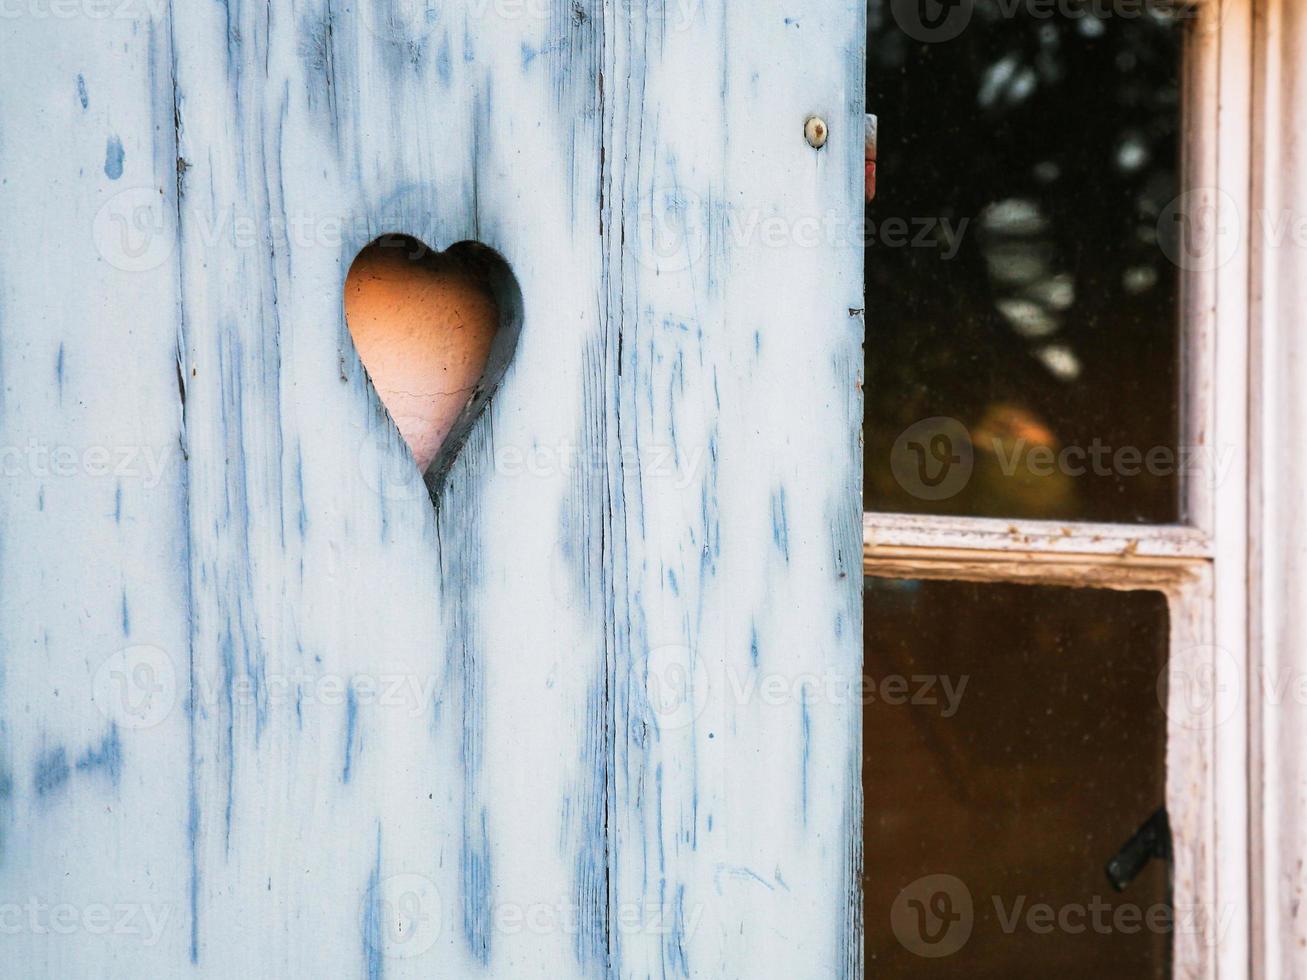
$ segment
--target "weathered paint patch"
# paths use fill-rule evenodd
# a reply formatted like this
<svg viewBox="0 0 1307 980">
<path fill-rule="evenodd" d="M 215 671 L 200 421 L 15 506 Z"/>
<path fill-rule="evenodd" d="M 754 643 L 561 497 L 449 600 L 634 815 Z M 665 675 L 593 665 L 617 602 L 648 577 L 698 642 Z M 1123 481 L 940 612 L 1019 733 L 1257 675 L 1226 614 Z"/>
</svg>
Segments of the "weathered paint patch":
<svg viewBox="0 0 1307 980">
<path fill-rule="evenodd" d="M 62 746 L 43 753 L 38 759 L 35 767 L 33 787 L 38 796 L 47 796 L 66 784 L 71 775 L 71 768 L 67 759 L 67 753 Z"/>
<path fill-rule="evenodd" d="M 117 786 L 120 780 L 123 764 L 122 747 L 117 726 L 113 724 L 98 747 L 87 749 L 78 759 L 75 765 L 78 772 L 89 773 L 101 771 L 108 775 L 113 785 Z"/>
<path fill-rule="evenodd" d="M 107 140 L 104 167 L 104 173 L 112 180 L 117 180 L 121 178 L 123 172 L 125 152 L 118 136 L 114 135 Z"/>
</svg>

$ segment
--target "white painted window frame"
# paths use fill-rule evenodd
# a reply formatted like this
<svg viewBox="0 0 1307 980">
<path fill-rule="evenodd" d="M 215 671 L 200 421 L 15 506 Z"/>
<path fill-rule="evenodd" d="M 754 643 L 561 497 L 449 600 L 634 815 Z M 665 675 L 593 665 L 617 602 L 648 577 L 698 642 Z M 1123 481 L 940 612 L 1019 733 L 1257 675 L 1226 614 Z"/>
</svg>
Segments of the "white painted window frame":
<svg viewBox="0 0 1307 980">
<path fill-rule="evenodd" d="M 1221 466 L 1205 468 L 1186 485 L 1182 525 L 1125 525 L 864 514 L 864 573 L 868 576 L 1063 585 L 1162 592 L 1168 599 L 1172 632 L 1167 682 L 1158 685 L 1168 703 L 1167 804 L 1174 838 L 1176 926 L 1173 975 L 1179 979 L 1252 976 L 1249 807 L 1249 574 L 1250 277 L 1255 249 L 1241 248 L 1231 260 L 1201 262 L 1182 276 L 1183 393 L 1183 446 L 1204 448 Z M 1254 0 L 1203 0 L 1186 56 L 1183 189 L 1189 192 L 1186 209 L 1213 208 L 1218 228 L 1238 228 L 1254 245 L 1251 192 Z M 1274 7 L 1294 0 L 1271 0 Z"/>
<path fill-rule="evenodd" d="M 1249 679 L 1257 696 L 1250 698 L 1251 882 L 1253 976 L 1264 980 L 1294 980 L 1307 974 L 1307 728 L 1307 704 L 1300 697 L 1267 696 L 1269 685 L 1294 687 L 1307 677 L 1307 244 L 1301 240 L 1275 241 L 1260 228 L 1250 234 L 1252 265 L 1250 280 L 1252 415 L 1250 419 L 1249 572 Z M 1255 0 L 1251 20 L 1251 160 L 1249 213 L 1277 223 L 1307 221 L 1307 6 L 1299 0 Z"/>
</svg>

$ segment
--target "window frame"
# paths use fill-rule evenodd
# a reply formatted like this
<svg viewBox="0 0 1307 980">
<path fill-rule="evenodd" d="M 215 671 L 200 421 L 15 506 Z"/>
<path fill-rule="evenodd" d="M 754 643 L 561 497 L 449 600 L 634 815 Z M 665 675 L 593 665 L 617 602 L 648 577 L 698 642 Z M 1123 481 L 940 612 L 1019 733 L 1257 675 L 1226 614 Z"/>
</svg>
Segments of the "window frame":
<svg viewBox="0 0 1307 980">
<path fill-rule="evenodd" d="M 1185 483 L 1179 525 L 1140 525 L 863 513 L 863 577 L 933 579 L 1156 591 L 1166 595 L 1170 617 L 1166 802 L 1174 840 L 1175 908 L 1196 910 L 1192 928 L 1178 922 L 1174 935 L 1173 978 L 1250 977 L 1249 714 L 1248 673 L 1250 249 L 1240 248 L 1235 258 L 1210 269 L 1187 270 L 1181 277 L 1181 445 L 1229 451 L 1229 466 Z M 1181 189 L 1215 210 L 1218 227 L 1237 227 L 1251 243 L 1253 0 L 1201 0 L 1184 57 Z M 1235 694 L 1218 717 L 1196 718 L 1179 703 L 1185 682 L 1197 675 Z"/>
</svg>

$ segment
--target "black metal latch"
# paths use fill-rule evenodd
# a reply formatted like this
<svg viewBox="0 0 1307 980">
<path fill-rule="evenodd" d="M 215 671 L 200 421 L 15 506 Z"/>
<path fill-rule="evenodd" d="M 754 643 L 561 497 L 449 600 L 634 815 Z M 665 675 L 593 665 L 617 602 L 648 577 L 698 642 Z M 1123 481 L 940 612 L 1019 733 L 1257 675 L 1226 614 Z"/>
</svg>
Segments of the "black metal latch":
<svg viewBox="0 0 1307 980">
<path fill-rule="evenodd" d="M 1150 861 L 1155 858 L 1170 863 L 1172 859 L 1172 839 L 1166 807 L 1161 807 L 1151 815 L 1108 863 L 1105 870 L 1109 881 L 1115 890 L 1119 892 L 1127 888 Z"/>
</svg>

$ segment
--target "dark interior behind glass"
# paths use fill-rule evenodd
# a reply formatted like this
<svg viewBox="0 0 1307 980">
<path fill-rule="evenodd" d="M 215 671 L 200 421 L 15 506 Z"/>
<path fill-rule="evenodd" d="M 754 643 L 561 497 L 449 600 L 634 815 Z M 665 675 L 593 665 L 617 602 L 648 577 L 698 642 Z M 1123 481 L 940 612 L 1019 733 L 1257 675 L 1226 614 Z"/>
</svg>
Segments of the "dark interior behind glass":
<svg viewBox="0 0 1307 980">
<path fill-rule="evenodd" d="M 1162 594 L 1016 585 L 868 579 L 865 588 L 864 732 L 866 977 L 879 978 L 1158 980 L 1169 976 L 1172 932 L 1165 809 L 1165 667 L 1168 655 L 1168 608 Z"/>
<path fill-rule="evenodd" d="M 1203 464 L 1180 446 L 1179 272 L 1164 246 L 1178 186 L 1182 42 L 1191 17 L 1174 2 L 1146 11 L 1138 4 L 961 0 L 970 16 L 955 38 L 920 41 L 904 30 L 896 13 L 934 0 L 870 0 L 868 111 L 879 116 L 879 190 L 867 213 L 866 504 L 869 511 L 1161 523 L 1180 521 L 1181 472 Z"/>
</svg>

